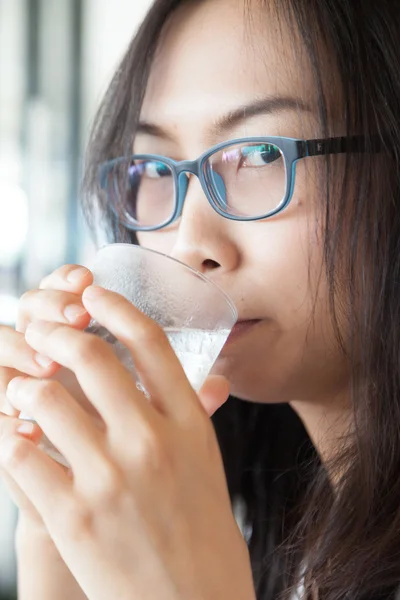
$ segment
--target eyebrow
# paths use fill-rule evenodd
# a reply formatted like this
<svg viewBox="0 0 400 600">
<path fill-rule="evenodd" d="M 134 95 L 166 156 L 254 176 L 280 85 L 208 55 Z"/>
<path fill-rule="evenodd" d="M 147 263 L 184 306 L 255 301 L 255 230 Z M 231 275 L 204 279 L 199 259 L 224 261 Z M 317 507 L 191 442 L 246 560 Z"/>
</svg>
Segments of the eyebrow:
<svg viewBox="0 0 400 600">
<path fill-rule="evenodd" d="M 299 98 L 288 96 L 269 96 L 238 107 L 215 120 L 211 127 L 208 137 L 220 137 L 247 119 L 256 116 L 261 115 L 274 114 L 290 110 L 298 110 L 311 112 L 311 108 L 307 105 Z M 160 138 L 169 141 L 175 141 L 173 136 L 170 135 L 167 130 L 157 124 L 142 120 L 138 124 L 136 132 L 138 133 Z"/>
</svg>

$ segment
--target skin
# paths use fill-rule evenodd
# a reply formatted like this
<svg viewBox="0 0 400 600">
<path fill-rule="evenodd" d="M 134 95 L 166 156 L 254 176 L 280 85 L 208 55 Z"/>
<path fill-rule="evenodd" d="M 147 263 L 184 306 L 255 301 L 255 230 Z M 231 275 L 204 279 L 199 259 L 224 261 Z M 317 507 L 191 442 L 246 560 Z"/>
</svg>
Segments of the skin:
<svg viewBox="0 0 400 600">
<path fill-rule="evenodd" d="M 323 276 L 318 286 L 322 263 L 320 212 L 321 196 L 315 183 L 320 163 L 318 157 L 298 162 L 293 200 L 285 211 L 265 221 L 243 223 L 223 219 L 210 207 L 197 180 L 191 181 L 182 217 L 179 222 L 165 230 L 138 233 L 139 242 L 144 246 L 167 253 L 203 272 L 229 293 L 238 308 L 239 320 L 262 319 L 260 324 L 223 351 L 214 371 L 228 377 L 233 395 L 254 402 L 289 402 L 299 414 L 321 454 L 328 451 L 327 441 L 335 438 L 342 428 L 347 404 L 349 375 L 347 366 L 337 346 L 330 321 L 326 280 Z M 275 21 L 265 18 L 252 22 L 249 35 L 241 2 L 202 2 L 195 11 L 191 6 L 179 11 L 170 24 L 153 67 L 141 114 L 141 121 L 157 127 L 163 135 L 150 135 L 145 127 L 136 137 L 134 151 L 138 153 L 157 153 L 179 160 L 196 158 L 211 145 L 234 138 L 256 135 L 278 135 L 308 139 L 321 135 L 313 99 L 314 84 L 308 62 L 291 44 L 292 33 L 277 29 Z M 245 118 L 216 135 L 214 124 L 241 107 L 268 96 L 294 96 L 311 108 L 307 111 L 289 110 Z M 313 303 L 317 294 L 316 311 L 312 316 Z"/>
<path fill-rule="evenodd" d="M 321 194 L 316 183 L 319 170 L 318 158 L 299 163 L 293 200 L 285 212 L 263 222 L 239 223 L 223 219 L 210 208 L 197 180 L 191 181 L 182 219 L 166 231 L 139 234 L 140 244 L 166 253 L 200 270 L 226 290 L 238 306 L 240 320 L 261 319 L 260 323 L 225 349 L 214 370 L 217 377 L 210 379 L 198 398 L 191 388 L 161 329 L 116 295 L 107 291 L 90 297 L 92 277 L 87 270 L 69 282 L 74 266 L 64 266 L 22 299 L 16 331 L 0 329 L 0 393 L 4 416 L 0 420 L 0 471 L 26 518 L 47 530 L 70 572 L 89 598 L 129 597 L 152 598 L 251 598 L 253 594 L 248 553 L 232 514 L 217 443 L 208 417 L 228 398 L 227 379 L 233 394 L 249 402 L 290 402 L 303 421 L 323 458 L 333 451 L 336 438 L 343 432 L 348 414 L 348 367 L 337 346 L 329 316 L 327 288 L 322 268 Z M 179 160 L 195 158 L 211 145 L 232 138 L 261 134 L 308 138 L 319 137 L 310 67 L 301 52 L 292 53 L 289 35 L 272 20 L 255 18 L 250 27 L 244 25 L 242 2 L 229 0 L 196 3 L 177 12 L 165 33 L 153 67 L 141 115 L 142 121 L 153 125 L 152 136 L 144 126 L 135 141 L 134 151 L 163 154 Z M 153 403 L 146 403 L 105 342 L 83 332 L 91 314 L 130 348 Z M 215 123 L 245 105 L 270 95 L 296 96 L 309 106 L 308 110 L 288 110 L 243 118 L 216 133 Z M 101 432 L 63 385 L 50 379 L 61 365 L 71 369 L 107 427 Z M 37 426 L 19 435 L 17 415 L 21 409 L 31 414 L 72 465 L 69 473 L 35 447 L 41 433 Z M 71 320 L 71 305 L 84 309 Z M 171 522 L 174 526 L 174 546 L 170 548 Z M 125 525 L 135 522 L 135 536 Z M 152 500 L 163 496 L 162 506 Z"/>
</svg>

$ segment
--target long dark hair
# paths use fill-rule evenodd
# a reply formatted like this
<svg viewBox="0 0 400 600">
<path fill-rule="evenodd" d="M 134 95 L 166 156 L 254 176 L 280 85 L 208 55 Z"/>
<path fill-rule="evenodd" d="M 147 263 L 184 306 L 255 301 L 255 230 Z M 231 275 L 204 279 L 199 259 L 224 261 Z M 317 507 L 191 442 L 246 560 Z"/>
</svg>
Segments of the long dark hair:
<svg viewBox="0 0 400 600">
<path fill-rule="evenodd" d="M 290 589 L 303 569 L 308 598 L 316 588 L 322 600 L 392 598 L 400 577 L 400 198 L 399 194 L 400 104 L 400 4 L 392 0 L 259 0 L 259 5 L 274 11 L 300 37 L 312 64 L 321 127 L 327 138 L 332 132 L 327 93 L 330 73 L 326 63 L 327 51 L 336 71 L 343 96 L 342 112 L 348 134 L 361 133 L 372 147 L 372 137 L 380 139 L 382 152 L 348 155 L 339 179 L 340 189 L 333 195 L 331 183 L 335 172 L 328 156 L 326 160 L 327 185 L 322 207 L 324 215 L 324 264 L 329 287 L 331 312 L 339 343 L 348 360 L 351 369 L 353 422 L 352 436 L 331 466 L 338 475 L 335 492 L 298 417 L 288 405 L 256 405 L 231 398 L 213 417 L 224 460 L 231 498 L 242 497 L 247 508 L 246 522 L 257 597 L 262 600 L 290 597 Z M 176 8 L 184 4 L 184 0 L 156 0 L 122 61 L 101 106 L 93 128 L 86 167 L 84 203 L 89 220 L 97 225 L 100 219 L 109 232 L 110 240 L 136 242 L 135 236 L 116 222 L 97 186 L 97 165 L 110 158 L 130 153 L 150 69 L 163 26 Z M 342 335 L 342 321 L 346 318 L 346 340 Z M 243 15 L 252 13 L 250 3 Z"/>
</svg>

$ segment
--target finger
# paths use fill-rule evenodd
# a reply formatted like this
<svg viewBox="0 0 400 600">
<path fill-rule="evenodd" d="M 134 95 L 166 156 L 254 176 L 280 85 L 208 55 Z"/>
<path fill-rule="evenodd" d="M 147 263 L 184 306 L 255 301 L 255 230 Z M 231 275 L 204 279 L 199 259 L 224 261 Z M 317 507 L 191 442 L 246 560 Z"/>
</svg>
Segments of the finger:
<svg viewBox="0 0 400 600">
<path fill-rule="evenodd" d="M 18 434 L 18 428 L 23 428 L 20 434 L 30 439 L 35 443 L 38 443 L 42 435 L 42 432 L 40 428 L 37 424 L 30 421 L 25 421 L 12 417 L 0 414 L 0 444 L 3 437 L 13 434 Z"/>
<path fill-rule="evenodd" d="M 1 367 L 14 369 L 32 376 L 43 377 L 52 375 L 56 371 L 57 366 L 51 359 L 36 352 L 30 347 L 26 341 L 25 336 L 9 327 L 0 326 L 0 363 Z"/>
<path fill-rule="evenodd" d="M 21 510 L 25 512 L 31 512 L 35 510 L 32 504 L 25 495 L 13 479 L 4 469 L 0 468 L 0 478 L 4 484 L 6 490 L 9 496 L 15 505 Z"/>
<path fill-rule="evenodd" d="M 85 288 L 93 282 L 93 274 L 85 267 L 77 265 L 64 265 L 53 272 L 42 280 L 39 286 L 40 290 L 56 290 L 68 292 L 78 295 L 80 300 L 82 292 Z M 24 312 L 20 310 L 17 319 L 17 330 L 23 332 L 25 331 L 27 324 Z"/>
<path fill-rule="evenodd" d="M 64 325 L 40 321 L 29 325 L 25 334 L 29 344 L 41 353 L 45 352 L 60 364 L 73 371 L 84 393 L 108 426 L 117 429 L 126 428 L 152 418 L 151 414 L 156 412 L 150 405 L 143 394 L 137 390 L 135 381 L 131 373 L 121 364 L 108 343 L 92 334 L 76 330 Z"/>
<path fill-rule="evenodd" d="M 16 328 L 18 332 L 24 333 L 29 323 L 38 320 L 43 320 L 68 324 L 74 327 L 82 328 L 86 328 L 90 321 L 90 316 L 82 305 L 82 295 L 69 293 L 64 291 L 43 289 L 27 291 L 21 298 L 19 304 L 19 310 Z"/>
<path fill-rule="evenodd" d="M 0 467 L 16 484 L 32 503 L 43 519 L 48 529 L 53 525 L 59 511 L 61 512 L 68 511 L 69 500 L 72 496 L 72 482 L 60 465 L 49 457 L 30 440 L 21 435 L 12 433 L 1 436 L 0 441 Z"/>
<path fill-rule="evenodd" d="M 10 382 L 7 391 L 7 397 L 14 407 L 29 414 L 39 424 L 42 431 L 67 460 L 71 467 L 75 477 L 81 480 L 85 485 L 88 479 L 88 473 L 96 473 L 96 477 L 100 477 L 107 464 L 105 446 L 105 437 L 93 420 L 59 382 L 54 380 L 43 380 L 27 377 L 17 377 Z"/>
<path fill-rule="evenodd" d="M 28 438 L 35 444 L 39 443 L 42 433 L 38 425 L 32 423 L 28 423 L 28 431 L 24 432 L 18 432 L 18 429 L 21 425 L 21 420 L 14 418 L 0 416 L 0 439 L 6 435 L 22 435 Z M 5 472 L 4 469 L 0 469 L 0 477 L 4 484 L 13 502 L 18 506 L 20 510 L 32 510 L 33 506 L 16 484 L 12 477 Z"/>
<path fill-rule="evenodd" d="M 56 289 L 61 291 L 70 292 L 81 295 L 84 289 L 93 282 L 93 275 L 87 268 L 79 265 L 63 265 L 42 280 L 39 286 L 40 289 Z"/>
<path fill-rule="evenodd" d="M 0 368 L 0 413 L 13 417 L 18 417 L 19 411 L 12 406 L 9 402 L 6 396 L 6 393 L 9 382 L 14 378 L 23 374 L 14 369 Z"/>
<path fill-rule="evenodd" d="M 222 376 L 212 375 L 207 378 L 198 395 L 201 403 L 206 412 L 210 417 L 226 402 L 229 397 L 230 388 L 228 380 Z"/>
<path fill-rule="evenodd" d="M 83 303 L 96 321 L 100 323 L 121 341 L 130 351 L 144 386 L 152 398 L 156 400 L 158 408 L 165 414 L 179 416 L 185 419 L 195 410 L 199 409 L 198 399 L 185 374 L 182 367 L 165 334 L 158 324 L 141 312 L 122 296 L 98 286 L 91 286 L 84 291 L 83 298 Z"/>
</svg>

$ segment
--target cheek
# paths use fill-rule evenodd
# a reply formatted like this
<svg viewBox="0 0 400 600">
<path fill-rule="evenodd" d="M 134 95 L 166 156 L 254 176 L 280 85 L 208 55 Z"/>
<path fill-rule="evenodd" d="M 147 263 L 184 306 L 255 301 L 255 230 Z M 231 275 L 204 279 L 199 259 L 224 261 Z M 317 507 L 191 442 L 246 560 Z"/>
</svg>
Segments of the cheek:
<svg viewBox="0 0 400 600">
<path fill-rule="evenodd" d="M 280 320 L 279 315 L 283 316 L 285 321 L 299 318 L 310 312 L 310 301 L 317 273 L 321 269 L 322 252 L 315 230 L 315 221 L 310 220 L 306 214 L 302 214 L 301 206 L 302 200 L 288 208 L 287 213 L 283 213 L 275 219 L 271 219 L 266 223 L 255 227 L 249 239 L 252 247 L 247 246 L 247 266 L 254 274 L 255 281 L 259 282 L 259 292 L 263 294 L 269 309 L 273 312 L 272 316 Z M 297 213 L 295 217 L 290 212 Z"/>
<path fill-rule="evenodd" d="M 232 392 L 240 397 L 260 402 L 287 402 L 295 399 L 317 399 L 329 390 L 334 391 L 343 384 L 347 377 L 346 364 L 338 346 L 329 310 L 329 292 L 324 269 L 321 237 L 317 232 L 316 220 L 295 217 L 283 224 L 283 220 L 268 223 L 261 236 L 261 230 L 252 236 L 252 253 L 248 258 L 249 264 L 253 264 L 252 278 L 256 285 L 258 300 L 262 302 L 267 320 L 259 334 L 253 337 L 232 369 Z"/>
<path fill-rule="evenodd" d="M 321 327 L 327 320 L 328 300 L 324 272 L 322 248 L 315 230 L 315 222 L 310 221 L 306 215 L 292 218 L 288 214 L 287 218 L 269 222 L 264 227 L 263 235 L 252 236 L 252 250 L 247 258 L 259 303 L 264 307 L 263 313 L 271 322 L 272 329 L 285 339 L 293 348 L 297 347 L 298 351 L 304 347 L 307 331 L 314 317 L 314 334 L 318 337 Z"/>
</svg>

